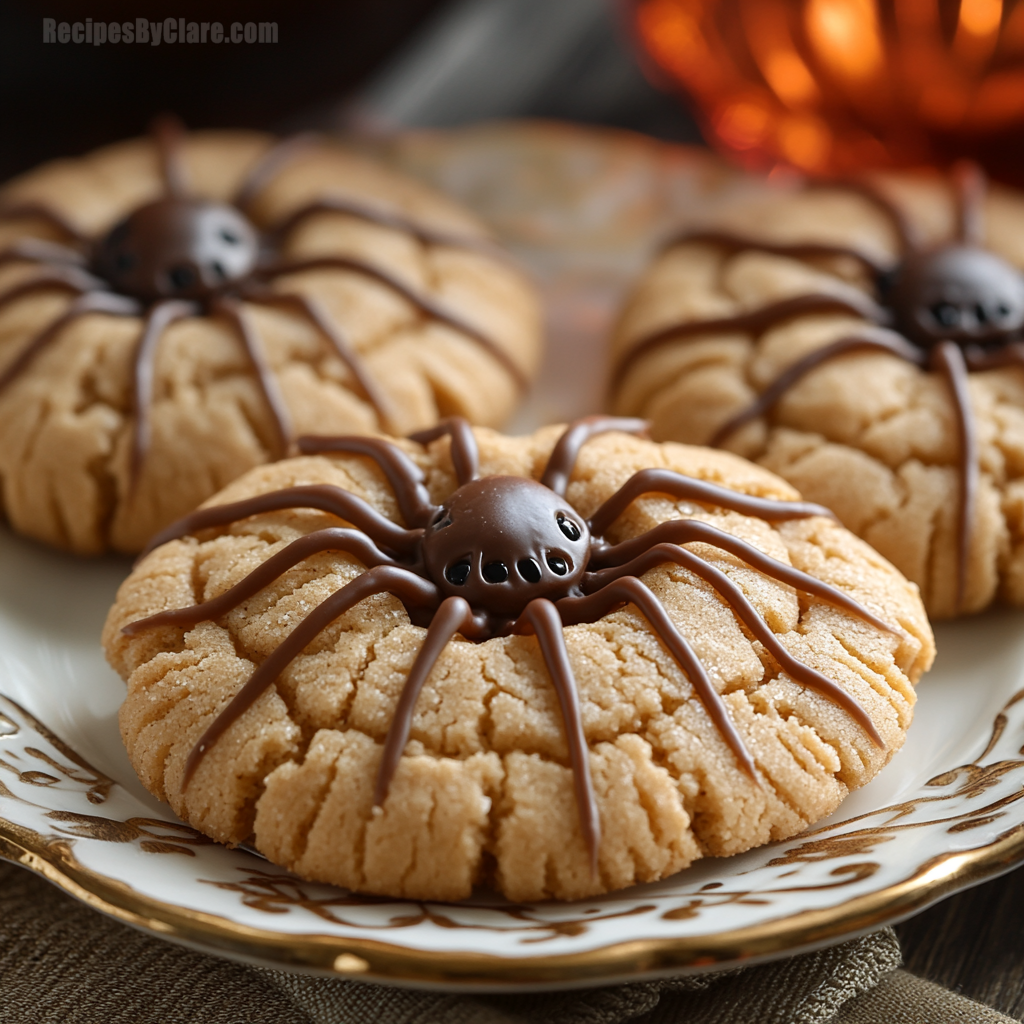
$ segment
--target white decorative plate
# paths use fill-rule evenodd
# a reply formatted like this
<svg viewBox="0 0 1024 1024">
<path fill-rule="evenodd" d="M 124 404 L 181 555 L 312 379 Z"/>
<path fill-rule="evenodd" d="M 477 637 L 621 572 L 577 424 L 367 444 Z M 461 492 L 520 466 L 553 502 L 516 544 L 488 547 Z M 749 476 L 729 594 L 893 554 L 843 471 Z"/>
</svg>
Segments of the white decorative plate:
<svg viewBox="0 0 1024 1024">
<path fill-rule="evenodd" d="M 213 951 L 286 967 L 406 983 L 483 988 L 604 983 L 782 954 L 840 939 L 900 918 L 965 885 L 976 883 L 1024 860 L 1024 657 L 1020 613 L 997 613 L 940 628 L 938 665 L 920 685 L 917 712 L 905 746 L 878 778 L 847 800 L 833 819 L 800 837 L 728 859 L 706 861 L 666 881 L 574 904 L 511 905 L 488 896 L 454 905 L 361 897 L 298 880 L 254 854 L 219 847 L 174 819 L 171 811 L 141 790 L 123 752 L 115 721 L 124 686 L 103 661 L 96 637 L 127 562 L 72 560 L 1 532 L 0 542 L 0 715 L 0 855 L 19 861 L 101 911 L 160 935 Z"/>
<path fill-rule="evenodd" d="M 366 898 L 298 880 L 254 854 L 219 847 L 181 823 L 139 785 L 122 748 L 115 719 L 124 686 L 104 661 L 97 641 L 103 618 L 129 565 L 126 560 L 79 561 L 0 532 L 0 856 L 20 862 L 101 911 L 167 939 L 277 967 L 421 986 L 482 989 L 562 987 L 608 983 L 786 954 L 840 940 L 905 916 L 956 890 L 1024 862 L 1024 634 L 1021 613 L 996 613 L 940 627 L 937 667 L 921 682 L 915 721 L 905 746 L 877 779 L 849 798 L 832 818 L 805 835 L 730 859 L 706 861 L 666 881 L 575 904 L 510 905 L 488 895 L 456 905 Z M 534 235 L 509 240 L 542 273 L 560 344 L 552 347 L 543 381 L 520 427 L 593 408 L 600 385 L 597 341 L 640 251 L 667 223 L 650 205 L 651 194 L 687 200 L 733 188 L 732 179 L 708 160 L 628 136 L 526 127 L 457 134 L 450 143 L 411 144 L 398 162 L 422 162 L 435 178 L 466 154 L 463 190 L 508 201 L 519 187 L 508 158 L 474 169 L 473 159 L 506 144 L 513 153 L 540 150 L 554 227 L 544 228 L 544 195 L 529 195 Z M 590 238 L 584 229 L 596 209 L 610 237 Z M 590 203 L 579 198 L 588 180 L 604 191 Z M 578 216 L 567 223 L 566 193 L 578 197 Z"/>
</svg>

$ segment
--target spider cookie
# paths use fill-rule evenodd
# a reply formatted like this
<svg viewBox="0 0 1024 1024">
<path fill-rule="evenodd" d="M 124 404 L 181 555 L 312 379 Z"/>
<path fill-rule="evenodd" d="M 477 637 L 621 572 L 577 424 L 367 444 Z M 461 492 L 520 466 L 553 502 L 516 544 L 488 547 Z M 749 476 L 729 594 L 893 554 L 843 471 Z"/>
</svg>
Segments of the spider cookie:
<svg viewBox="0 0 1024 1024">
<path fill-rule="evenodd" d="M 163 120 L 150 138 L 112 146 L 80 159 L 50 163 L 0 189 L 0 473 L 4 511 L 16 530 L 78 553 L 139 550 L 151 535 L 253 466 L 289 453 L 295 437 L 310 430 L 410 432 L 452 413 L 495 426 L 513 410 L 539 359 L 539 314 L 531 287 L 496 249 L 475 219 L 427 188 L 324 139 L 304 135 L 281 141 L 250 132 L 185 132 Z"/>
<path fill-rule="evenodd" d="M 107 656 L 129 685 L 119 721 L 130 758 L 146 787 L 193 825 L 225 844 L 248 843 L 305 878 L 392 896 L 455 900 L 486 884 L 515 900 L 571 899 L 665 877 L 706 855 L 728 855 L 801 831 L 874 775 L 900 747 L 912 714 L 913 685 L 933 660 L 933 639 L 916 589 L 859 539 L 777 477 L 731 454 L 642 440 L 643 421 L 595 417 L 514 439 L 453 419 L 403 442 L 374 436 L 301 438 L 302 457 L 255 469 L 159 536 L 122 587 L 103 634 Z"/>
<path fill-rule="evenodd" d="M 615 411 L 649 416 L 656 437 L 729 448 L 779 473 L 809 498 L 825 504 L 920 587 L 930 615 L 942 618 L 980 610 L 997 600 L 1024 605 L 1024 240 L 1024 197 L 999 189 L 988 194 L 978 169 L 960 165 L 949 179 L 896 177 L 876 183 L 820 183 L 736 210 L 715 227 L 688 233 L 671 240 L 641 281 L 621 318 L 616 337 Z"/>
</svg>

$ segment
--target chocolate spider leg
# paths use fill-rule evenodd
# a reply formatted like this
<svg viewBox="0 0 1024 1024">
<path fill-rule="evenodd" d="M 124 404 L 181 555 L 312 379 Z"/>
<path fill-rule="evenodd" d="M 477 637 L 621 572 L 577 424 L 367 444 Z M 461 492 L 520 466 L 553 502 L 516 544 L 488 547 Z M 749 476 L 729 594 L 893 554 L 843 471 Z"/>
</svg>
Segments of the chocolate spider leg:
<svg viewBox="0 0 1024 1024">
<path fill-rule="evenodd" d="M 980 247 L 984 244 L 985 229 L 984 220 L 984 202 L 986 190 L 985 172 L 973 161 L 963 161 L 954 166 L 952 177 L 955 191 L 956 209 L 956 241 L 967 246 Z"/>
<path fill-rule="evenodd" d="M 558 699 L 569 750 L 577 808 L 581 829 L 590 857 L 592 875 L 597 875 L 601 833 L 599 813 L 590 770 L 587 743 L 583 728 L 579 700 L 578 688 L 565 644 L 560 601 L 558 607 L 548 599 L 538 598 L 529 603 L 513 627 L 514 632 L 521 632 L 523 625 L 531 627 L 537 638 L 541 652 Z"/>
<path fill-rule="evenodd" d="M 596 569 L 584 575 L 584 592 L 591 592 L 620 575 L 641 575 L 638 571 L 624 569 L 654 546 L 675 545 L 696 542 L 710 544 L 739 558 L 763 574 L 813 596 L 858 617 L 883 631 L 895 634 L 897 630 L 844 592 L 798 569 L 766 554 L 747 542 L 712 525 L 695 520 L 686 519 L 668 521 L 636 537 L 616 545 L 601 548 L 595 545 L 590 564 Z"/>
<path fill-rule="evenodd" d="M 226 525 L 257 514 L 276 511 L 308 508 L 326 512 L 351 523 L 387 551 L 408 554 L 415 552 L 422 535 L 422 530 L 408 530 L 392 522 L 362 499 L 339 487 L 321 484 L 283 488 L 231 503 L 202 508 L 181 518 L 153 536 L 139 557 L 143 558 L 160 545 L 202 530 Z"/>
<path fill-rule="evenodd" d="M 150 411 L 152 403 L 155 357 L 160 338 L 167 327 L 178 320 L 196 314 L 200 308 L 195 302 L 169 300 L 155 304 L 147 314 L 146 321 L 133 355 L 132 396 L 132 405 L 134 412 L 134 423 L 129 472 L 129 490 L 134 492 L 151 439 Z"/>
<path fill-rule="evenodd" d="M 156 117 L 151 123 L 150 132 L 157 150 L 157 158 L 166 196 L 174 198 L 183 198 L 189 194 L 187 173 L 184 164 L 182 151 L 185 132 L 184 126 L 178 118 L 172 115 L 166 114 Z"/>
<path fill-rule="evenodd" d="M 18 240 L 0 252 L 0 264 L 22 261 L 49 264 L 63 264 L 84 268 L 87 262 L 86 257 L 79 251 L 63 245 L 46 240 L 28 237 Z"/>
<path fill-rule="evenodd" d="M 880 260 L 860 250 L 845 246 L 820 243 L 778 243 L 725 231 L 697 229 L 683 232 L 669 237 L 662 247 L 662 252 L 686 244 L 709 244 L 736 250 L 751 250 L 803 260 L 808 260 L 825 257 L 843 257 L 857 261 L 874 276 L 880 276 L 891 269 L 891 263 Z"/>
<path fill-rule="evenodd" d="M 586 442 L 599 434 L 616 431 L 647 437 L 649 421 L 641 419 L 595 415 L 579 419 L 571 423 L 558 439 L 545 467 L 540 483 L 563 497 L 581 449 Z"/>
<path fill-rule="evenodd" d="M 406 217 L 396 211 L 368 205 L 346 197 L 324 197 L 310 202 L 294 210 L 269 227 L 269 233 L 279 239 L 285 237 L 304 220 L 315 215 L 325 213 L 340 213 L 406 234 L 414 238 L 422 244 L 479 250 L 501 258 L 508 259 L 491 240 L 435 230 Z"/>
<path fill-rule="evenodd" d="M 385 741 L 374 790 L 373 807 L 382 807 L 408 740 L 416 704 L 422 690 L 440 655 L 456 633 L 475 635 L 479 629 L 468 601 L 458 596 L 449 596 L 442 601 L 434 614 L 399 697 Z"/>
<path fill-rule="evenodd" d="M 395 445 L 382 439 L 362 436 L 321 436 L 305 435 L 296 440 L 301 454 L 336 453 L 347 453 L 365 456 L 371 459 L 385 475 L 396 497 L 400 511 L 407 524 L 414 528 L 427 526 L 437 511 L 423 482 L 425 478 L 424 474 L 408 455 Z"/>
<path fill-rule="evenodd" d="M 0 374 L 0 392 L 4 391 L 14 380 L 22 374 L 44 349 L 54 342 L 64 328 L 80 316 L 95 312 L 126 316 L 138 313 L 138 305 L 134 300 L 104 292 L 86 292 L 71 302 L 66 309 L 29 340 L 27 344 Z"/>
<path fill-rule="evenodd" d="M 87 243 L 91 240 L 61 214 L 44 204 L 32 201 L 16 202 L 0 206 L 0 221 L 21 220 L 39 220 L 68 236 L 80 243 Z"/>
<path fill-rule="evenodd" d="M 968 372 L 960 347 L 950 341 L 943 341 L 931 348 L 935 367 L 944 377 L 949 387 L 956 417 L 959 446 L 959 481 L 958 498 L 956 611 L 962 607 L 970 552 L 970 544 L 979 475 L 979 462 L 975 420 L 972 411 L 969 388 Z"/>
<path fill-rule="evenodd" d="M 287 405 L 276 380 L 265 358 L 260 341 L 242 305 L 234 298 L 220 298 L 213 305 L 213 309 L 223 313 L 231 323 L 241 343 L 267 407 L 271 413 L 278 450 L 281 455 L 286 454 L 292 435 L 291 420 Z"/>
<path fill-rule="evenodd" d="M 1012 341 L 993 349 L 989 350 L 978 347 L 963 349 L 962 352 L 966 366 L 971 372 L 979 372 L 1011 366 L 1024 367 L 1024 341 Z"/>
<path fill-rule="evenodd" d="M 526 374 L 503 348 L 488 335 L 429 297 L 417 293 L 389 272 L 365 262 L 351 257 L 323 255 L 306 257 L 275 263 L 255 271 L 256 276 L 269 280 L 285 275 L 318 269 L 340 269 L 367 277 L 380 283 L 398 295 L 425 316 L 471 338 L 506 368 L 521 390 L 525 390 L 529 382 Z"/>
<path fill-rule="evenodd" d="M 688 477 L 674 471 L 659 469 L 644 469 L 633 474 L 619 490 L 603 503 L 588 521 L 588 526 L 594 536 L 600 537 L 634 500 L 647 493 L 661 493 L 750 515 L 772 522 L 803 518 L 819 515 L 834 518 L 834 514 L 823 506 L 808 502 L 767 499 L 739 493 L 712 483 Z"/>
<path fill-rule="evenodd" d="M 900 207 L 872 183 L 862 179 L 849 179 L 839 178 L 808 182 L 805 186 L 808 190 L 828 190 L 838 188 L 857 195 L 874 205 L 889 221 L 896 234 L 901 256 L 920 250 L 921 242 L 919 232 Z"/>
<path fill-rule="evenodd" d="M 231 201 L 234 206 L 246 213 L 261 191 L 278 175 L 285 166 L 304 151 L 317 143 L 318 137 L 314 132 L 301 132 L 278 140 L 259 156 L 245 175 L 237 188 Z"/>
<path fill-rule="evenodd" d="M 626 351 L 619 356 L 613 369 L 613 374 L 621 374 L 630 362 L 671 342 L 700 335 L 730 333 L 750 333 L 758 337 L 774 326 L 795 317 L 819 313 L 848 312 L 880 325 L 887 324 L 890 318 L 885 309 L 868 296 L 848 286 L 842 294 L 809 293 L 776 301 L 758 309 L 726 317 L 683 321 L 670 324 L 643 336 Z"/>
<path fill-rule="evenodd" d="M 213 621 L 225 614 L 272 583 L 300 562 L 322 551 L 343 551 L 353 555 L 369 569 L 381 565 L 399 565 L 393 558 L 382 551 L 361 531 L 344 528 L 327 528 L 300 537 L 269 558 L 228 590 L 214 598 L 191 606 L 163 611 L 130 623 L 122 628 L 122 634 L 132 636 L 158 626 L 173 626 L 191 628 L 203 621 Z"/>
<path fill-rule="evenodd" d="M 258 666 L 248 680 L 208 727 L 187 757 L 182 785 L 185 789 L 208 750 L 239 717 L 273 684 L 292 661 L 326 628 L 343 614 L 364 599 L 383 593 L 391 593 L 406 606 L 436 608 L 439 594 L 435 585 L 406 569 L 393 566 L 378 566 L 367 571 L 327 598 L 303 619 L 288 636 Z"/>
<path fill-rule="evenodd" d="M 656 545 L 624 566 L 605 571 L 600 574 L 603 581 L 612 573 L 624 576 L 638 576 L 667 562 L 675 562 L 703 579 L 724 598 L 734 613 L 764 646 L 784 671 L 802 685 L 820 694 L 849 713 L 861 726 L 877 747 L 886 747 L 870 717 L 858 701 L 825 675 L 795 658 L 779 640 L 739 587 L 723 572 L 692 552 L 669 542 Z"/>
<path fill-rule="evenodd" d="M 387 428 L 395 422 L 395 412 L 391 401 L 377 386 L 362 360 L 339 327 L 328 314 L 319 300 L 298 292 L 280 293 L 262 291 L 258 292 L 247 292 L 244 296 L 246 301 L 261 305 L 295 307 L 311 322 L 319 333 L 326 338 L 336 354 L 351 374 L 360 390 L 374 410 L 382 427 Z"/>
<path fill-rule="evenodd" d="M 968 371 L 980 372 L 1012 366 L 1024 368 L 1024 341 L 1011 341 L 996 349 L 988 350 L 977 348 L 961 349 L 949 342 L 943 344 L 953 346 L 940 352 L 937 348 L 932 352 L 936 362 L 941 359 L 945 362 L 942 368 L 954 399 L 961 453 L 958 536 L 958 576 L 957 607 L 961 605 L 963 588 L 966 584 L 966 567 L 968 562 L 971 525 L 973 521 L 973 507 L 979 472 L 975 421 L 970 409 L 968 384 L 958 363 L 962 361 Z"/>
<path fill-rule="evenodd" d="M 37 291 L 52 289 L 66 290 L 80 294 L 104 291 L 106 286 L 100 279 L 77 267 L 68 266 L 49 268 L 44 272 L 16 283 L 0 293 L 0 308 L 24 296 Z"/>
<path fill-rule="evenodd" d="M 584 597 L 565 597 L 556 602 L 556 606 L 565 625 L 594 622 L 626 603 L 633 603 L 649 622 L 654 631 L 687 676 L 695 693 L 724 740 L 734 754 L 741 768 L 752 780 L 757 781 L 754 762 L 731 720 L 722 698 L 715 689 L 704 667 L 686 639 L 678 629 L 654 594 L 636 577 L 625 577 L 608 583 L 603 589 Z"/>
<path fill-rule="evenodd" d="M 844 337 L 811 352 L 788 367 L 752 402 L 718 428 L 707 443 L 711 447 L 721 447 L 732 433 L 748 423 L 763 416 L 771 410 L 786 393 L 810 372 L 826 362 L 843 355 L 868 351 L 886 352 L 919 366 L 926 364 L 926 358 L 922 350 L 894 332 L 883 332 L 879 330 L 877 334 Z"/>
<path fill-rule="evenodd" d="M 475 436 L 467 420 L 459 415 L 442 419 L 434 426 L 409 435 L 408 439 L 425 446 L 443 435 L 448 435 L 450 439 L 450 455 L 459 487 L 479 478 L 479 451 Z"/>
</svg>

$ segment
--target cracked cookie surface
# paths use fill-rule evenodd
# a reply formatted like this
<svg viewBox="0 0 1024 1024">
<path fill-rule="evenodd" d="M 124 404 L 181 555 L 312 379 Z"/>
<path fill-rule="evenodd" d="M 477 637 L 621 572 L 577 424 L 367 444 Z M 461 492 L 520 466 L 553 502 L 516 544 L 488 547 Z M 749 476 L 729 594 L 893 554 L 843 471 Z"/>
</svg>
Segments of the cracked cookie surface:
<svg viewBox="0 0 1024 1024">
<path fill-rule="evenodd" d="M 140 317 L 89 313 L 68 324 L 55 341 L 0 393 L 0 482 L 4 512 L 17 531 L 78 553 L 139 550 L 155 531 L 191 509 L 243 472 L 277 454 L 274 422 L 236 333 L 224 317 L 190 316 L 165 329 L 157 351 L 149 449 L 134 487 L 131 482 L 133 413 L 132 359 L 144 325 Z M 393 412 L 390 429 L 403 434 L 433 424 L 440 416 L 456 414 L 489 426 L 501 424 L 519 401 L 519 385 L 508 367 L 465 333 L 428 316 L 379 280 L 346 269 L 318 267 L 281 277 L 282 288 L 315 300 L 346 338 Z M 317 256 L 348 257 L 381 268 L 411 290 L 479 328 L 528 378 L 540 356 L 539 312 L 532 287 L 508 261 L 491 250 L 425 241 L 402 229 L 339 212 L 320 212 L 302 220 L 286 237 L 278 255 L 290 261 Z M 342 197 L 440 233 L 484 241 L 486 233 L 476 218 L 424 186 L 327 140 L 320 141 L 285 162 L 258 192 L 248 212 L 260 231 L 316 199 Z M 378 415 L 350 371 L 309 320 L 293 310 L 245 305 L 292 421 L 293 434 L 379 430 Z M 91 238 L 100 238 L 128 212 L 161 194 L 161 177 L 153 142 L 137 140 L 105 148 L 80 159 L 53 162 L 15 180 L 0 191 L 0 204 L 44 204 Z M 196 197 L 227 202 L 274 140 L 249 132 L 197 132 L 184 137 L 181 159 Z M 8 367 L 44 327 L 67 310 L 74 297 L 55 287 L 23 296 L 0 307 L 0 367 Z M 46 221 L 23 217 L 0 222 L 0 250 L 28 237 L 67 241 Z M 17 259 L 0 264 L 0 292 L 39 274 L 40 265 Z"/>
<path fill-rule="evenodd" d="M 835 358 L 804 376 L 765 416 L 734 431 L 723 445 L 787 478 L 808 499 L 825 504 L 920 587 L 929 615 L 940 617 L 981 610 L 995 601 L 1024 605 L 1024 372 L 1013 367 L 970 373 L 969 390 L 978 439 L 980 472 L 962 598 L 957 608 L 959 445 L 956 411 L 942 377 L 883 353 L 858 353 Z M 850 313 L 796 315 L 759 334 L 743 330 L 694 334 L 628 360 L 628 352 L 644 337 L 670 324 L 739 315 L 808 293 L 874 293 L 869 276 L 857 262 L 839 257 L 796 258 L 710 244 L 685 244 L 662 253 L 645 273 L 625 308 L 616 331 L 614 350 L 628 367 L 617 379 L 612 404 L 617 413 L 650 417 L 654 437 L 703 445 L 800 358 L 864 327 L 867 322 Z M 817 243 L 854 247 L 888 264 L 899 255 L 892 224 L 874 203 L 850 191 L 823 189 L 780 193 L 723 213 L 712 226 L 774 243 Z M 956 201 L 949 183 L 936 178 L 880 178 L 879 187 L 904 212 L 927 246 L 943 243 L 955 235 Z M 994 187 L 984 201 L 985 248 L 1024 269 L 1024 196 Z"/>
<path fill-rule="evenodd" d="M 595 877 L 576 814 L 569 754 L 555 694 L 533 635 L 448 643 L 417 702 L 410 738 L 382 809 L 372 810 L 374 779 L 399 693 L 425 634 L 389 594 L 365 600 L 328 627 L 209 751 L 182 793 L 186 757 L 204 730 L 259 664 L 312 608 L 364 570 L 356 559 L 341 553 L 321 553 L 301 563 L 223 618 L 188 629 L 162 627 L 129 638 L 119 631 L 130 621 L 221 594 L 290 541 L 339 521 L 306 509 L 265 514 L 163 545 L 145 558 L 122 586 L 103 635 L 108 658 L 129 684 L 119 721 L 130 758 L 145 786 L 191 824 L 224 843 L 252 842 L 264 855 L 307 878 L 373 893 L 432 899 L 462 899 L 477 885 L 493 886 L 514 900 L 570 899 L 665 877 L 703 856 L 733 854 L 795 833 L 832 811 L 849 791 L 867 782 L 899 748 L 912 715 L 913 685 L 930 664 L 935 648 L 917 591 L 869 547 L 833 521 L 819 517 L 780 524 L 651 494 L 632 503 L 607 536 L 618 542 L 683 516 L 712 523 L 852 595 L 901 631 L 895 636 L 765 577 L 734 557 L 702 544 L 687 545 L 736 581 L 787 648 L 840 684 L 863 705 L 886 744 L 880 750 L 843 710 L 788 678 L 746 633 L 725 603 L 702 581 L 674 564 L 660 566 L 643 577 L 697 651 L 758 767 L 759 785 L 744 774 L 674 660 L 633 606 L 563 631 L 578 686 L 603 839 Z M 639 468 L 667 468 L 758 496 L 792 500 L 798 496 L 786 482 L 731 454 L 616 435 L 597 436 L 583 448 L 565 497 L 588 517 Z M 218 504 L 297 484 L 329 483 L 351 490 L 394 521 L 401 521 L 393 495 L 379 469 L 359 456 L 298 458 L 252 470 L 213 499 Z M 539 477 L 561 430 L 553 426 L 521 439 L 478 429 L 482 473 Z M 445 440 L 426 448 L 399 441 L 425 473 L 432 500 L 440 502 L 457 487 Z"/>
</svg>

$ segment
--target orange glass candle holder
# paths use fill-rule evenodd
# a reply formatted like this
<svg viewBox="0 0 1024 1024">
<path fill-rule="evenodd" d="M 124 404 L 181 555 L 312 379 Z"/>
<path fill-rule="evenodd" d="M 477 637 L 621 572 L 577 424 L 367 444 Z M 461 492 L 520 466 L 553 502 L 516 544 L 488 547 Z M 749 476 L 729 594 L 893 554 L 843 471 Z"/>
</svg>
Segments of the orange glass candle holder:
<svg viewBox="0 0 1024 1024">
<path fill-rule="evenodd" d="M 835 174 L 875 167 L 941 164 L 971 156 L 1003 180 L 1024 181 L 1024 0 L 631 0 L 632 24 L 652 70 L 693 97 L 709 140 L 751 167 L 791 166 L 811 174 Z"/>
</svg>

